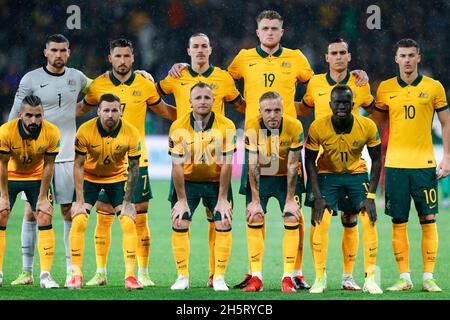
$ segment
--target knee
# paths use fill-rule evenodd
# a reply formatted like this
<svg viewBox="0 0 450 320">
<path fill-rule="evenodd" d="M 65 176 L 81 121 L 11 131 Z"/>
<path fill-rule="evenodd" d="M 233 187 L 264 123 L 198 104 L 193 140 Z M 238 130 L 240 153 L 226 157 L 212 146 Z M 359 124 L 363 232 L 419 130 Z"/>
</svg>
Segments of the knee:
<svg viewBox="0 0 450 320">
<path fill-rule="evenodd" d="M 358 215 L 349 213 L 344 212 L 341 216 L 341 221 L 343 226 L 353 226 L 357 224 L 357 216 Z"/>
<path fill-rule="evenodd" d="M 34 221 L 36 220 L 31 207 L 28 201 L 25 201 L 24 212 L 24 219 L 27 221 Z"/>
<path fill-rule="evenodd" d="M 190 223 L 190 221 L 186 220 L 182 220 L 178 222 L 177 223 L 177 219 L 176 221 L 172 223 L 172 229 L 173 227 L 174 231 L 183 230 L 189 229 Z"/>
<path fill-rule="evenodd" d="M 253 219 L 251 223 L 263 223 L 264 221 L 264 215 L 261 213 L 259 213 L 255 215 L 254 214 Z M 249 223 L 248 219 L 247 222 L 248 223 Z"/>
<path fill-rule="evenodd" d="M 136 212 L 139 214 L 147 213 L 148 209 L 148 202 L 143 202 L 139 203 L 136 203 L 135 206 Z"/>
<path fill-rule="evenodd" d="M 216 230 L 223 231 L 227 231 L 231 230 L 231 223 L 227 220 L 223 221 L 219 220 L 221 221 L 214 221 Z"/>
<path fill-rule="evenodd" d="M 46 226 L 52 224 L 52 215 L 50 214 L 39 212 L 41 213 L 36 214 L 36 215 L 38 226 Z"/>
<path fill-rule="evenodd" d="M 436 221 L 436 215 L 434 214 L 428 214 L 430 215 L 425 215 L 419 216 L 419 218 L 420 224 L 433 223 Z"/>
<path fill-rule="evenodd" d="M 97 201 L 96 204 L 97 211 L 98 211 L 107 212 L 105 213 L 113 214 L 115 212 L 114 209 L 111 204 L 100 201 Z"/>
<path fill-rule="evenodd" d="M 285 223 L 297 223 L 298 221 L 298 220 L 295 216 L 291 215 L 290 215 L 283 217 L 284 224 Z"/>
</svg>

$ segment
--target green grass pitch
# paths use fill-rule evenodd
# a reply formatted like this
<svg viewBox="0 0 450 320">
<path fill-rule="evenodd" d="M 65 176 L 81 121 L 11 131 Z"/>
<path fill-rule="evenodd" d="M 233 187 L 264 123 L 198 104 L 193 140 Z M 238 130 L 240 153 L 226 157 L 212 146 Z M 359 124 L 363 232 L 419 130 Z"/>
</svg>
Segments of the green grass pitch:
<svg viewBox="0 0 450 320">
<path fill-rule="evenodd" d="M 152 186 L 154 197 L 150 204 L 149 223 L 151 234 L 150 274 L 157 286 L 139 291 L 127 292 L 123 285 L 124 268 L 121 245 L 121 232 L 117 220 L 113 223 L 112 240 L 108 264 L 108 286 L 75 290 L 59 289 L 49 290 L 39 289 L 39 264 L 37 250 L 34 270 L 35 284 L 31 286 L 13 287 L 9 284 L 21 271 L 20 231 L 22 218 L 23 202 L 18 199 L 9 221 L 7 231 L 7 243 L 3 265 L 4 285 L 0 290 L 0 300 L 36 299 L 55 300 L 78 299 L 129 299 L 134 300 L 145 299 L 179 300 L 190 299 L 263 300 L 352 299 L 450 299 L 450 278 L 447 273 L 450 263 L 450 236 L 448 232 L 450 224 L 449 210 L 442 210 L 438 217 L 439 243 L 439 252 L 435 276 L 444 292 L 435 294 L 421 292 L 422 263 L 421 250 L 421 230 L 414 208 L 411 212 L 409 227 L 412 279 L 415 286 L 412 291 L 400 293 L 386 293 L 374 297 L 360 292 L 351 292 L 340 290 L 342 267 L 341 242 L 342 228 L 338 218 L 333 218 L 330 230 L 328 261 L 328 289 L 323 295 L 313 295 L 303 291 L 292 294 L 285 294 L 280 291 L 281 279 L 283 271 L 281 248 L 283 226 L 279 207 L 274 199 L 270 200 L 267 218 L 267 232 L 263 270 L 264 274 L 264 291 L 257 293 L 245 293 L 240 290 L 232 289 L 228 292 L 215 293 L 212 288 L 206 288 L 208 273 L 208 254 L 207 225 L 204 210 L 201 206 L 196 211 L 191 228 L 191 244 L 190 267 L 191 289 L 181 292 L 174 292 L 168 289 L 177 276 L 171 248 L 171 232 L 170 205 L 166 199 L 169 188 L 169 181 L 153 181 Z M 243 196 L 237 194 L 238 182 L 233 182 L 234 198 L 233 245 L 226 277 L 227 284 L 233 285 L 241 281 L 247 269 L 247 245 L 245 235 L 245 201 Z M 378 262 L 381 278 L 381 285 L 384 290 L 398 278 L 397 268 L 392 251 L 390 219 L 379 208 L 378 213 L 379 251 Z M 65 260 L 63 240 L 63 224 L 58 208 L 55 212 L 53 225 L 56 233 L 56 249 L 52 273 L 54 278 L 63 286 L 65 277 Z M 86 234 L 86 245 L 84 259 L 84 281 L 89 280 L 96 272 L 93 237 L 96 220 L 96 215 L 93 211 Z M 310 208 L 304 208 L 306 227 L 303 271 L 308 282 L 313 283 L 314 273 L 309 245 L 309 232 Z M 358 283 L 362 286 L 364 278 L 363 266 L 362 235 L 360 226 L 360 243 L 354 275 Z"/>
</svg>

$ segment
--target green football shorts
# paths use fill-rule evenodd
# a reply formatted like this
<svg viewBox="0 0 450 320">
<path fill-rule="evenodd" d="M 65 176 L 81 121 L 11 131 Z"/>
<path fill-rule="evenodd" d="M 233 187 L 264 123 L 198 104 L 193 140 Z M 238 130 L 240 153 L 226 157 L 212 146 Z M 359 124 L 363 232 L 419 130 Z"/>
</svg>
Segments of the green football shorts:
<svg viewBox="0 0 450 320">
<path fill-rule="evenodd" d="M 41 180 L 9 180 L 8 183 L 9 198 L 11 211 L 15 203 L 18 194 L 23 191 L 27 198 L 33 211 L 37 210 L 36 209 L 36 205 L 39 195 L 41 183 Z M 48 200 L 53 204 L 53 195 L 50 187 L 47 196 Z"/>
</svg>

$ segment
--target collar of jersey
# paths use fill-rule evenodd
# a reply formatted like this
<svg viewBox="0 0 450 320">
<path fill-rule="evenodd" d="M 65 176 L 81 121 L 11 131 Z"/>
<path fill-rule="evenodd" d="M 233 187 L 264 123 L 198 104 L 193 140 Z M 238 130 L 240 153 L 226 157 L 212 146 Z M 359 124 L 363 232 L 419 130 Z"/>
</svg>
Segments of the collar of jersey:
<svg viewBox="0 0 450 320">
<path fill-rule="evenodd" d="M 267 136 L 271 136 L 272 130 L 268 129 L 265 125 L 263 120 L 261 117 L 260 124 L 261 129 L 266 130 L 267 134 Z M 280 127 L 278 129 L 278 135 L 280 135 L 282 131 L 283 120 L 283 116 L 281 119 Z M 275 128 L 274 130 L 276 130 Z"/>
<path fill-rule="evenodd" d="M 189 72 L 192 77 L 196 77 L 196 76 L 200 75 L 206 78 L 210 76 L 214 70 L 214 66 L 212 65 L 209 66 L 209 67 L 204 73 L 200 74 L 196 72 L 189 66 L 188 69 Z"/>
<path fill-rule="evenodd" d="M 28 135 L 23 127 L 23 125 L 22 120 L 19 119 L 18 121 L 19 133 L 22 138 L 22 139 L 27 140 L 27 139 L 32 140 L 37 140 L 41 131 L 42 125 L 42 124 L 39 126 L 37 131 L 33 134 Z"/>
<path fill-rule="evenodd" d="M 209 120 L 206 126 L 203 130 L 197 125 L 194 117 L 193 116 L 193 112 L 190 113 L 190 124 L 194 130 L 195 132 L 206 131 L 211 129 L 215 118 L 215 113 L 211 111 L 211 115 Z"/>
<path fill-rule="evenodd" d="M 109 136 L 114 138 L 117 137 L 122 125 L 122 120 L 119 120 L 119 123 L 116 129 L 115 129 L 110 133 L 109 133 L 105 131 L 107 130 L 103 129 L 100 118 L 98 116 L 97 121 L 97 127 L 101 137 L 104 137 Z"/>
<path fill-rule="evenodd" d="M 335 127 L 333 122 L 331 120 L 333 128 L 335 130 L 336 134 L 347 134 L 351 133 L 354 122 L 354 116 L 352 116 L 352 119 L 350 125 L 348 127 L 341 130 Z"/>
<path fill-rule="evenodd" d="M 256 48 L 257 53 L 263 58 L 265 58 L 269 56 L 269 54 L 263 50 L 262 49 L 259 44 Z M 283 48 L 280 43 L 278 50 L 272 54 L 272 56 L 279 57 L 281 54 L 283 50 Z"/>
<path fill-rule="evenodd" d="M 420 83 L 423 78 L 423 75 L 419 73 L 417 77 L 411 84 L 412 86 L 416 86 Z M 408 84 L 406 82 L 401 79 L 400 75 L 397 75 L 397 81 L 398 83 L 402 88 L 408 86 Z"/>
<path fill-rule="evenodd" d="M 122 82 L 115 77 L 112 71 L 111 72 L 110 70 L 109 75 L 111 81 L 115 86 L 119 86 Z M 130 78 L 124 82 L 123 83 L 129 86 L 132 84 L 135 78 L 135 74 L 132 70 Z"/>
<path fill-rule="evenodd" d="M 333 85 L 337 84 L 337 82 L 332 79 L 330 74 L 328 71 L 326 74 L 326 79 L 328 83 L 330 86 Z M 347 73 L 344 79 L 341 79 L 343 80 L 338 83 L 340 84 L 347 84 L 348 81 L 350 77 L 350 73 L 348 70 Z"/>
<path fill-rule="evenodd" d="M 64 75 L 66 70 L 65 67 L 63 73 L 61 73 L 59 74 L 50 72 L 47 68 L 45 64 L 43 67 L 43 70 L 48 74 L 52 76 L 59 77 Z"/>
</svg>

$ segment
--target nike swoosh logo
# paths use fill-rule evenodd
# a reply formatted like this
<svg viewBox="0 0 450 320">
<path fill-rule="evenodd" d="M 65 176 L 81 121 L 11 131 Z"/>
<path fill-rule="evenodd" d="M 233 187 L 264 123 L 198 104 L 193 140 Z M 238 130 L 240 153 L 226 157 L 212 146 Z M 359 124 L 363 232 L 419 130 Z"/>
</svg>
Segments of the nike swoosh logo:
<svg viewBox="0 0 450 320">
<path fill-rule="evenodd" d="M 249 64 L 249 67 L 251 67 L 257 64 L 258 63 L 252 63 L 254 64 Z"/>
<path fill-rule="evenodd" d="M 42 249 L 47 250 L 52 249 L 54 247 L 45 247 Z"/>
<path fill-rule="evenodd" d="M 75 252 L 77 252 L 81 250 L 79 249 L 73 249 L 70 251 Z"/>
<path fill-rule="evenodd" d="M 322 96 L 326 94 L 327 93 L 318 93 L 318 96 Z"/>
<path fill-rule="evenodd" d="M 175 263 L 179 264 L 183 263 L 185 260 L 180 260 L 182 261 L 178 261 Z"/>
<path fill-rule="evenodd" d="M 250 257 L 253 259 L 254 259 L 261 255 L 261 253 L 259 253 L 253 256 Z"/>
<path fill-rule="evenodd" d="M 388 98 L 392 99 L 398 96 L 391 96 Z"/>
<path fill-rule="evenodd" d="M 378 248 L 369 248 L 369 251 L 373 251 L 377 249 Z"/>
<path fill-rule="evenodd" d="M 356 256 L 357 255 L 348 255 L 349 258 L 352 258 Z"/>
<path fill-rule="evenodd" d="M 144 192 L 146 193 L 142 193 L 141 196 L 145 196 L 149 194 L 149 192 Z"/>
<path fill-rule="evenodd" d="M 435 254 L 437 252 L 428 252 L 428 251 L 425 253 L 430 254 Z"/>
<path fill-rule="evenodd" d="M 40 88 L 46 87 L 48 84 L 44 84 L 43 86 L 41 83 Z"/>
<path fill-rule="evenodd" d="M 190 83 L 181 82 L 181 86 L 184 86 L 189 84 Z"/>
<path fill-rule="evenodd" d="M 227 261 L 228 260 L 218 260 L 219 263 L 223 263 Z"/>
<path fill-rule="evenodd" d="M 129 250 L 125 251 L 130 254 L 132 254 L 136 252 L 134 251 L 127 251 Z"/>
<path fill-rule="evenodd" d="M 95 239 L 99 239 L 104 237 L 101 237 L 95 236 Z"/>
<path fill-rule="evenodd" d="M 434 209 L 432 208 L 436 207 L 436 204 L 432 206 L 429 206 L 429 209 Z"/>
<path fill-rule="evenodd" d="M 91 145 L 92 148 L 95 148 L 101 146 L 99 145 Z"/>
</svg>

